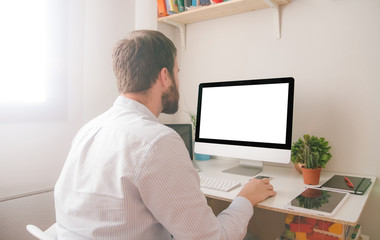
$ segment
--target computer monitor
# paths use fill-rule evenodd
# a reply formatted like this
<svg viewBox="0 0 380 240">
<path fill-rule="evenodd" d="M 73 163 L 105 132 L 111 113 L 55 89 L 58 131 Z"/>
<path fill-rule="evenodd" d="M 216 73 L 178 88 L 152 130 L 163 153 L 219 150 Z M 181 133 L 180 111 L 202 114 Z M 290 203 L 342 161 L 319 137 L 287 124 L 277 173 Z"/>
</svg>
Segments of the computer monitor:
<svg viewBox="0 0 380 240">
<path fill-rule="evenodd" d="M 225 170 L 225 172 L 253 176 L 262 170 L 263 162 L 289 163 L 291 155 L 292 125 L 293 117 L 294 78 L 281 78 L 203 83 L 199 85 L 197 115 L 195 139 L 195 152 L 210 155 L 227 157 L 240 160 L 240 164 L 234 168 Z"/>
</svg>

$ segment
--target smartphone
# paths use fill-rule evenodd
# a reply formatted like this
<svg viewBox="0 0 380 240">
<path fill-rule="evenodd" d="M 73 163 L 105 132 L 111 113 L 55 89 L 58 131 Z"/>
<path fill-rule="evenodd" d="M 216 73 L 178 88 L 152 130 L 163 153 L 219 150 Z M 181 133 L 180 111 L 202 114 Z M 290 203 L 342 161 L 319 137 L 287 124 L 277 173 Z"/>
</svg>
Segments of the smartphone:
<svg viewBox="0 0 380 240">
<path fill-rule="evenodd" d="M 255 176 L 256 179 L 261 179 L 268 178 L 270 181 L 272 178 L 272 177 L 261 175 Z"/>
</svg>

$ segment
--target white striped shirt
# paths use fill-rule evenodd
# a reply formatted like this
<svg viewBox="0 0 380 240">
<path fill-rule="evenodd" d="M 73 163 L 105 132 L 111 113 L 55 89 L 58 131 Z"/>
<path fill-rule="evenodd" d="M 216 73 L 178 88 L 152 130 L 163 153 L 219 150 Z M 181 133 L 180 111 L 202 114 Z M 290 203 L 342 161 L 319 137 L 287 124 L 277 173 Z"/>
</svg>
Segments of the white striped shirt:
<svg viewBox="0 0 380 240">
<path fill-rule="evenodd" d="M 156 117 L 142 104 L 120 96 L 109 110 L 85 125 L 74 138 L 71 149 L 55 188 L 55 201 L 58 239 L 130 239 L 135 240 L 170 239 L 172 234 L 175 239 L 243 239 L 248 223 L 253 214 L 253 207 L 247 199 L 240 197 L 236 198 L 228 208 L 216 217 L 213 213 L 200 189 L 200 183 L 198 174 L 192 165 L 186 148 L 180 136 L 173 130 L 159 123 Z"/>
</svg>

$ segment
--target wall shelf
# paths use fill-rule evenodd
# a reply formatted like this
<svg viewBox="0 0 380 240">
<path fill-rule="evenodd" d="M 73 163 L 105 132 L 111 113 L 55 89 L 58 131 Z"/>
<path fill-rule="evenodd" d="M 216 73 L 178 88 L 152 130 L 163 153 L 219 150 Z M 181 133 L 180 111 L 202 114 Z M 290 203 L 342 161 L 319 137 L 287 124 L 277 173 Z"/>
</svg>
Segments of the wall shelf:
<svg viewBox="0 0 380 240">
<path fill-rule="evenodd" d="M 251 11 L 268 8 L 272 8 L 274 10 L 275 26 L 275 30 L 276 38 L 280 38 L 280 18 L 279 5 L 289 4 L 290 0 L 232 0 L 230 1 L 201 7 L 188 11 L 164 17 L 158 18 L 157 22 L 170 24 L 176 27 L 180 30 L 181 36 L 181 41 L 183 50 L 185 50 L 185 46 L 186 24 L 198 22 L 211 19 L 238 14 Z"/>
</svg>

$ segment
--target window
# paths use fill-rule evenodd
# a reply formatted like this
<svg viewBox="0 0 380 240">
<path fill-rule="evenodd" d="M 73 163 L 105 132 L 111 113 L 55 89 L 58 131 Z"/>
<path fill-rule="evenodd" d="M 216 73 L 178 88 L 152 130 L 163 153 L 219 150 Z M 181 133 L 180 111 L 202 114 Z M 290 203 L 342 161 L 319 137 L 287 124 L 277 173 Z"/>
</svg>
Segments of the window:
<svg viewBox="0 0 380 240">
<path fill-rule="evenodd" d="M 0 42 L 0 121 L 28 120 L 44 120 L 65 118 L 66 113 L 66 100 L 67 90 L 66 75 L 67 63 L 66 59 L 67 43 L 67 3 L 63 0 L 13 0 L 11 1 L 3 1 L 0 5 L 0 27 L 2 34 Z"/>
</svg>

